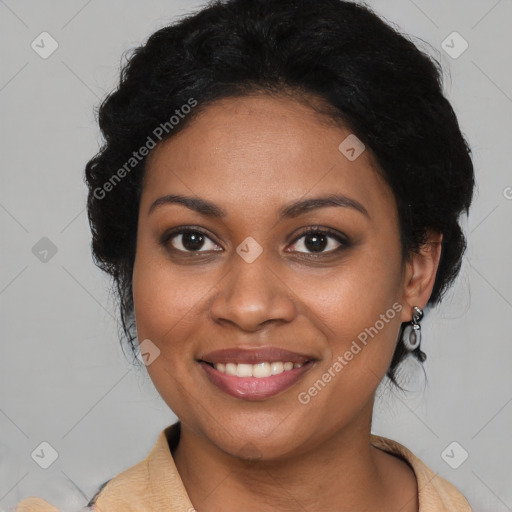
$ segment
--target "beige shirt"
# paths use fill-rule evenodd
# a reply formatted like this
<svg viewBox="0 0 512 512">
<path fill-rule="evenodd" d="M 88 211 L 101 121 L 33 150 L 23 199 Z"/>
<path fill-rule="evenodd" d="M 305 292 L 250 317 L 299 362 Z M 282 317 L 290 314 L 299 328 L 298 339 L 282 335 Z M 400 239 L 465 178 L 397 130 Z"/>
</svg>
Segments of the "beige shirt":
<svg viewBox="0 0 512 512">
<path fill-rule="evenodd" d="M 178 444 L 180 433 L 180 423 L 178 422 L 163 430 L 160 434 L 157 442 L 149 454 L 145 459 L 111 479 L 93 499 L 92 511 L 97 512 L 194 512 L 195 510 L 188 496 L 171 454 Z M 465 498 L 452 484 L 438 476 L 410 451 L 399 443 L 383 437 L 371 435 L 371 445 L 400 457 L 409 463 L 413 469 L 417 479 L 419 494 L 419 512 L 472 512 L 469 504 Z M 31 497 L 20 502 L 15 512 L 60 512 L 57 508 L 40 499 Z"/>
</svg>

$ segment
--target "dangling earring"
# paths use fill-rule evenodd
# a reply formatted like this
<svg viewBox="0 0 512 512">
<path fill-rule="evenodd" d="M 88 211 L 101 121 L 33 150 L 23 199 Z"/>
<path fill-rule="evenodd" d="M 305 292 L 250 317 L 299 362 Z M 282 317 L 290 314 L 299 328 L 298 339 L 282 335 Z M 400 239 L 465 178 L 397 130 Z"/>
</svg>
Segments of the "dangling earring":
<svg viewBox="0 0 512 512">
<path fill-rule="evenodd" d="M 402 340 L 405 347 L 409 352 L 417 352 L 417 357 L 423 362 L 426 358 L 426 354 L 419 349 L 421 342 L 421 327 L 419 323 L 423 316 L 423 311 L 418 307 L 414 305 L 411 324 L 408 325 L 404 328 Z"/>
</svg>

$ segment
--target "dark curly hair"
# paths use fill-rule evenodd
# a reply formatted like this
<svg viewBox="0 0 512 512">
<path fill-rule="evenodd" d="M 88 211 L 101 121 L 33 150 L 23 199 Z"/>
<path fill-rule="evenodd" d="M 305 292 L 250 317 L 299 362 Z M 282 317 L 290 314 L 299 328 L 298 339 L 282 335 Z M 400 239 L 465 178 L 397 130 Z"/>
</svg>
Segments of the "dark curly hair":
<svg viewBox="0 0 512 512">
<path fill-rule="evenodd" d="M 203 108 L 216 99 L 251 94 L 256 92 L 293 94 L 299 101 L 308 95 L 322 100 L 329 108 L 325 115 L 349 128 L 375 155 L 380 172 L 393 191 L 398 210 L 403 260 L 422 246 L 429 228 L 443 233 L 441 259 L 428 305 L 437 305 L 459 272 L 467 242 L 457 220 L 463 211 L 467 214 L 473 197 L 474 175 L 470 149 L 461 132 L 453 108 L 442 93 L 442 69 L 439 62 L 422 51 L 409 39 L 374 13 L 368 6 L 340 0 L 217 0 L 152 34 L 144 44 L 134 49 L 121 70 L 119 86 L 99 106 L 98 119 L 104 142 L 99 152 L 86 164 L 85 177 L 89 190 L 87 206 L 92 235 L 92 251 L 95 264 L 111 275 L 120 310 L 120 336 L 126 338 L 134 351 L 136 334 L 131 282 L 135 254 L 138 213 L 147 149 L 186 127 Z M 387 375 L 396 386 L 397 367 L 408 353 L 399 341 Z M 421 362 L 424 354 L 417 349 L 414 353 Z"/>
</svg>

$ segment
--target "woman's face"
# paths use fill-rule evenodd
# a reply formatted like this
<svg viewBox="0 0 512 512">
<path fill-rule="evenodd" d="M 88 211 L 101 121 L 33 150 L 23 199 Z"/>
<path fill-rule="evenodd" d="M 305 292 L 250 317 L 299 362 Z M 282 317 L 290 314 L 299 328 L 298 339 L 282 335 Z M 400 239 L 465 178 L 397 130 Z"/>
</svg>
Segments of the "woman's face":
<svg viewBox="0 0 512 512">
<path fill-rule="evenodd" d="M 133 289 L 138 339 L 144 342 L 149 375 L 164 400 L 185 425 L 226 452 L 236 456 L 276 458 L 310 448 L 348 425 L 367 426 L 376 388 L 389 367 L 402 321 L 410 321 L 412 304 L 423 307 L 431 292 L 415 297 L 410 283 L 414 268 L 402 266 L 396 205 L 390 189 L 372 167 L 370 151 L 360 151 L 350 138 L 339 148 L 350 132 L 335 126 L 308 106 L 288 98 L 260 95 L 220 100 L 207 107 L 189 126 L 157 147 L 148 159 L 139 215 Z M 264 352 L 247 360 L 247 353 L 239 354 L 235 349 L 254 349 L 275 347 L 305 356 L 309 363 L 289 371 L 282 364 L 294 357 Z M 347 199 L 340 205 L 286 209 L 292 204 L 337 195 Z M 169 195 L 200 199 L 215 206 L 201 211 L 177 202 L 156 201 Z M 256 372 L 255 377 L 232 376 L 200 360 L 229 363 L 228 372 Z M 207 357 L 210 352 L 235 348 L 234 354 Z M 188 227 L 193 233 L 168 236 L 175 228 Z"/>
</svg>

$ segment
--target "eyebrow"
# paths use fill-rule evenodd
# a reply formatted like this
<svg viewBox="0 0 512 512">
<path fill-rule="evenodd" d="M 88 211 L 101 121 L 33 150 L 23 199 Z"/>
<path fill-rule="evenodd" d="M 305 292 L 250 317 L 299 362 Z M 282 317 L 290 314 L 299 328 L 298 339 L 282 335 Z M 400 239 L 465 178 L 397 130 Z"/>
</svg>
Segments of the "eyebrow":
<svg viewBox="0 0 512 512">
<path fill-rule="evenodd" d="M 342 194 L 329 194 L 329 195 L 297 201 L 283 207 L 279 211 L 279 219 L 294 218 L 310 211 L 325 207 L 335 207 L 350 208 L 358 211 L 369 219 L 371 218 L 366 208 L 358 201 Z M 171 204 L 180 204 L 202 215 L 217 218 L 223 218 L 227 216 L 226 211 L 211 201 L 197 197 L 178 195 L 180 194 L 170 194 L 159 198 L 153 202 L 148 211 L 148 215 L 164 205 Z"/>
</svg>

